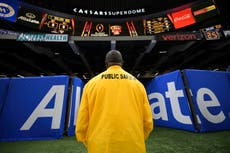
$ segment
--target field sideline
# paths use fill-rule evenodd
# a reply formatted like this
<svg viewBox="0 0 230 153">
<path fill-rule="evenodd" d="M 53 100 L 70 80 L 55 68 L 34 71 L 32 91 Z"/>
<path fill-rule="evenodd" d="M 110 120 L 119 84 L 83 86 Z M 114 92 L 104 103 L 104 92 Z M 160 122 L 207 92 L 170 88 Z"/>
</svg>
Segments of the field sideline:
<svg viewBox="0 0 230 153">
<path fill-rule="evenodd" d="M 147 148 L 147 153 L 230 153 L 230 130 L 224 131 L 213 132 L 205 133 L 197 133 L 169 128 L 161 127 L 156 127 L 146 142 Z M 49 140 L 37 140 L 27 141 L 5 142 L 0 142 L 0 153 L 86 153 L 86 149 L 84 147 L 82 143 L 78 143 L 74 137 L 69 137 L 65 136 L 61 139 Z"/>
</svg>

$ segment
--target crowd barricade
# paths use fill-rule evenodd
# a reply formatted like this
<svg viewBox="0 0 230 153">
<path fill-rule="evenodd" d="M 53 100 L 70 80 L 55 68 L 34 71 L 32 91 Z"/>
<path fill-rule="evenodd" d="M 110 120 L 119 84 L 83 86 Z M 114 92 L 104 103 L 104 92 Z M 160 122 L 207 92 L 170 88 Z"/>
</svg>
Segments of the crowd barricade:
<svg viewBox="0 0 230 153">
<path fill-rule="evenodd" d="M 60 76 L 26 77 L 22 78 L 0 78 L 0 141 L 33 140 L 56 139 L 62 138 L 65 133 L 68 136 L 74 136 L 76 121 L 82 93 L 85 83 L 79 78 L 62 75 Z M 230 72 L 186 69 L 182 71 L 178 70 L 165 74 L 157 76 L 144 83 L 153 114 L 154 126 L 162 126 L 195 132 L 208 132 L 226 130 L 230 130 L 230 105 L 229 101 L 230 97 Z"/>
</svg>

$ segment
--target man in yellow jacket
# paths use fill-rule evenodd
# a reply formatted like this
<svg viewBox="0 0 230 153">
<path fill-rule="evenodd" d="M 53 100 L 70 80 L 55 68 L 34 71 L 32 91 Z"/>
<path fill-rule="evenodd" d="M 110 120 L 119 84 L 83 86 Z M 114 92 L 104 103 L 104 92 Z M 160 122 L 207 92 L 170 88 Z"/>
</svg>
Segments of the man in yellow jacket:
<svg viewBox="0 0 230 153">
<path fill-rule="evenodd" d="M 84 143 L 87 149 L 88 153 L 146 153 L 145 141 L 153 129 L 153 121 L 152 114 L 145 88 L 142 83 L 137 80 L 137 79 L 122 68 L 123 61 L 121 53 L 116 50 L 111 50 L 106 54 L 105 61 L 107 68 L 108 69 L 99 74 L 87 82 L 84 88 L 81 101 L 76 124 L 76 130 L 75 132 L 77 140 Z"/>
</svg>

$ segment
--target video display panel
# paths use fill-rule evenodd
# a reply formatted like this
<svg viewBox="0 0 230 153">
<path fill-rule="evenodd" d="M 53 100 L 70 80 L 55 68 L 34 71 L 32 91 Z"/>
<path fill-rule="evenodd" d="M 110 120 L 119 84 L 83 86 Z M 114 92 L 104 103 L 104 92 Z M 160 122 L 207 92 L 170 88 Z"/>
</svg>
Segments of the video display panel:
<svg viewBox="0 0 230 153">
<path fill-rule="evenodd" d="M 217 40 L 224 37 L 223 30 L 222 32 L 222 27 L 219 23 L 219 25 L 212 26 L 210 27 L 204 28 L 200 30 L 204 36 L 206 40 Z"/>
<path fill-rule="evenodd" d="M 196 21 L 199 22 L 203 21 L 207 19 L 215 16 L 219 14 L 218 10 L 217 10 L 216 6 L 212 1 L 208 0 L 206 1 L 202 1 L 204 2 L 198 3 L 196 4 L 191 7 L 193 15 Z"/>
<path fill-rule="evenodd" d="M 21 6 L 19 10 L 17 18 L 16 23 L 18 23 L 22 25 L 25 25 L 29 27 L 34 29 L 38 29 L 42 19 L 42 12 L 41 12 L 37 10 L 28 8 Z"/>
<path fill-rule="evenodd" d="M 39 28 L 40 30 L 49 32 L 59 34 L 67 34 L 74 35 L 74 29 L 75 23 L 74 19 L 62 17 L 57 16 L 45 13 L 44 12 L 42 20 L 39 26 Z"/>
<path fill-rule="evenodd" d="M 152 35 L 164 32 L 172 31 L 173 30 L 173 26 L 172 23 L 167 16 L 162 16 L 160 17 L 156 17 L 147 19 L 143 19 L 144 34 L 147 35 Z"/>
</svg>

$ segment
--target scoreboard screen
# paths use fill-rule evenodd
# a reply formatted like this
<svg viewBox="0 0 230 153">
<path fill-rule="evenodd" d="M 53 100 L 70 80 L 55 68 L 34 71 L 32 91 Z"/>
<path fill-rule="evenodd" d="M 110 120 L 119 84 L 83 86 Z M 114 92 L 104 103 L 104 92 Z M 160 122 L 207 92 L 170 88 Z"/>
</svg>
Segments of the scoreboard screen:
<svg viewBox="0 0 230 153">
<path fill-rule="evenodd" d="M 165 32 L 172 31 L 173 29 L 173 27 L 172 23 L 167 16 L 163 16 L 161 17 L 156 17 L 148 19 L 143 19 L 143 21 L 144 31 L 145 35 L 151 35 L 160 33 Z"/>
<path fill-rule="evenodd" d="M 42 20 L 39 26 L 39 29 L 45 31 L 58 34 L 67 34 L 74 35 L 74 29 L 75 23 L 74 19 L 61 17 L 52 15 L 50 14 L 44 13 L 43 16 Z"/>
<path fill-rule="evenodd" d="M 217 25 L 210 27 L 201 29 L 201 31 L 203 34 L 206 40 L 217 40 L 223 37 L 223 34 L 221 28 L 222 28 L 221 25 Z"/>
</svg>

